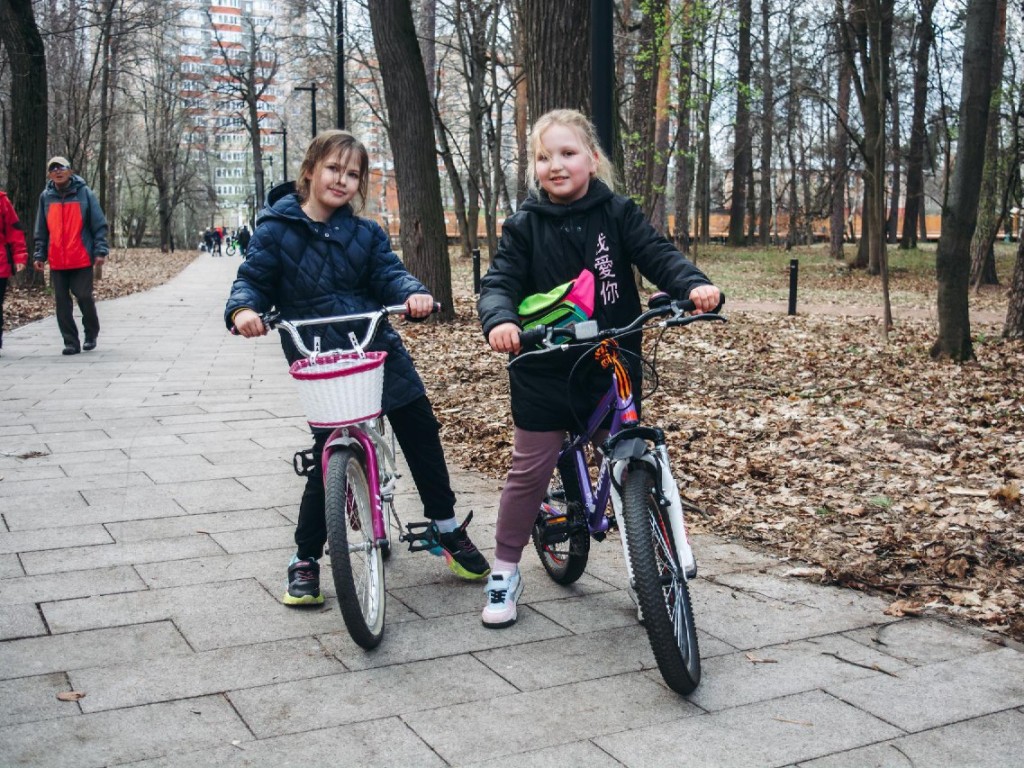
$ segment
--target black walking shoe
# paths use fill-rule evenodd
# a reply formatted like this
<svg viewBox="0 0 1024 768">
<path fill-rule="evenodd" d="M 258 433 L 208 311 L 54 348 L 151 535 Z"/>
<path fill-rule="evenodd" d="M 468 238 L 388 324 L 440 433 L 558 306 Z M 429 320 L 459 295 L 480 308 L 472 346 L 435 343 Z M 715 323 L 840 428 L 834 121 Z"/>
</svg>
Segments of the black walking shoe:
<svg viewBox="0 0 1024 768">
<path fill-rule="evenodd" d="M 288 569 L 288 588 L 282 599 L 283 603 L 290 606 L 309 605 L 318 605 L 323 603 L 324 599 L 320 589 L 320 582 L 319 578 L 320 566 L 315 558 L 300 560 L 294 555 Z"/>
<path fill-rule="evenodd" d="M 62 354 L 67 356 L 68 355 L 74 355 L 79 353 L 80 351 L 79 347 L 74 345 L 66 345 L 63 349 Z"/>
<path fill-rule="evenodd" d="M 97 344 L 96 339 L 85 339 L 83 346 L 84 351 L 90 351 L 95 349 Z"/>
<path fill-rule="evenodd" d="M 472 518 L 472 511 L 463 522 L 454 532 L 442 533 L 437 530 L 436 523 L 431 524 L 432 531 L 441 547 L 441 553 L 444 557 L 451 571 L 461 578 L 468 580 L 477 580 L 487 577 L 491 571 L 489 564 L 469 538 L 466 529 Z"/>
</svg>

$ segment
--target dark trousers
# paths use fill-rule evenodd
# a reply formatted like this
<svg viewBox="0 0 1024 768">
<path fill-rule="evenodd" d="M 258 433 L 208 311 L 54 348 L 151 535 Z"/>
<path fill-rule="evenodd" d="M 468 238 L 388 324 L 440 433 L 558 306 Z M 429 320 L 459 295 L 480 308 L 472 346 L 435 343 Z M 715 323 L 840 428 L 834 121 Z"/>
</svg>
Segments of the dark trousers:
<svg viewBox="0 0 1024 768">
<path fill-rule="evenodd" d="M 95 340 L 98 336 L 100 328 L 93 291 L 93 267 L 89 266 L 76 269 L 62 270 L 51 270 L 51 285 L 53 289 L 57 321 L 65 346 L 80 347 L 79 336 L 73 313 L 72 296 L 76 300 L 81 311 L 85 340 Z"/>
<path fill-rule="evenodd" d="M 2 348 L 4 321 L 4 314 L 3 309 L 4 303 L 8 280 L 8 278 L 0 278 L 0 348 Z M 0 258 L 5 255 L 1 252 L 0 252 Z"/>
<path fill-rule="evenodd" d="M 448 519 L 454 515 L 456 497 L 451 488 L 449 475 L 440 438 L 440 427 L 427 396 L 422 396 L 413 402 L 389 412 L 387 418 L 404 455 L 421 500 L 425 517 L 434 520 Z M 315 431 L 313 448 L 315 460 L 313 472 L 308 477 L 300 505 L 295 537 L 298 558 L 322 557 L 326 540 L 325 499 L 321 463 L 323 447 L 331 432 Z"/>
</svg>

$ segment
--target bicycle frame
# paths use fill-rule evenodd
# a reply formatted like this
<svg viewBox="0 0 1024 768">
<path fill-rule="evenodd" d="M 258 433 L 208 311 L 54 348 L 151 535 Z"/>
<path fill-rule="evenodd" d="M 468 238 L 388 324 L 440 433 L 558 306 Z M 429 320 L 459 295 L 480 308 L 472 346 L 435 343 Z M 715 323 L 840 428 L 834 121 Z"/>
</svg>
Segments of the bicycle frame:
<svg viewBox="0 0 1024 768">
<path fill-rule="evenodd" d="M 335 428 L 325 443 L 321 462 L 322 476 L 326 478 L 328 465 L 332 452 L 340 448 L 356 448 L 363 458 L 370 494 L 374 538 L 378 545 L 388 542 L 386 517 L 384 513 L 384 503 L 391 500 L 394 492 L 397 469 L 394 451 L 371 421 Z M 386 470 L 382 475 L 378 456 L 383 456 Z"/>
</svg>

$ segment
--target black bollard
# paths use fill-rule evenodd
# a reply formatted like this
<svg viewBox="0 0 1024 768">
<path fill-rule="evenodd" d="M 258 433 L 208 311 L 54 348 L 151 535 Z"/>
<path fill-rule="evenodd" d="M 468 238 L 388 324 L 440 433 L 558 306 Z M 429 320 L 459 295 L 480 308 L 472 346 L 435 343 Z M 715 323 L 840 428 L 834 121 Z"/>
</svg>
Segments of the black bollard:
<svg viewBox="0 0 1024 768">
<path fill-rule="evenodd" d="M 798 259 L 790 259 L 789 284 L 789 294 L 788 315 L 796 315 L 797 288 L 798 280 Z"/>
<path fill-rule="evenodd" d="M 473 286 L 474 294 L 478 295 L 480 291 L 481 276 L 480 271 L 480 251 L 478 248 L 472 250 L 473 280 Z"/>
</svg>

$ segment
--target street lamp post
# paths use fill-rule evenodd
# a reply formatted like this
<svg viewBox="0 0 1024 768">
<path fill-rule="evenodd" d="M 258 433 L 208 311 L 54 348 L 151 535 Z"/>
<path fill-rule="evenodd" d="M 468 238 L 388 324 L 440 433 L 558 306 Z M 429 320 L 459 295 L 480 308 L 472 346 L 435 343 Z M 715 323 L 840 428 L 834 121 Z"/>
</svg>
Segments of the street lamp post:
<svg viewBox="0 0 1024 768">
<path fill-rule="evenodd" d="M 311 120 L 312 138 L 317 135 L 316 102 L 316 94 L 318 87 L 315 81 L 308 86 L 296 86 L 294 90 L 301 91 L 309 91 L 311 94 Z"/>
<path fill-rule="evenodd" d="M 337 111 L 337 121 L 336 128 L 345 130 L 346 118 L 344 92 L 344 10 L 344 0 L 337 0 L 336 21 L 336 60 L 335 87 Z"/>
</svg>

